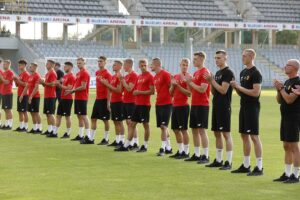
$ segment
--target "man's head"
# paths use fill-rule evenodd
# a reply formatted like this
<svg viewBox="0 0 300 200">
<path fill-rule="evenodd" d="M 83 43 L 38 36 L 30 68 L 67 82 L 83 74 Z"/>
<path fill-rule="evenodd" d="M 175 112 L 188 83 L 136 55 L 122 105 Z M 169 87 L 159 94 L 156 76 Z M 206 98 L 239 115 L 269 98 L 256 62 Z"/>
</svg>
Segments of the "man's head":
<svg viewBox="0 0 300 200">
<path fill-rule="evenodd" d="M 215 57 L 215 62 L 218 67 L 222 67 L 226 66 L 227 56 L 227 52 L 224 50 L 218 50 L 217 52 L 216 50 Z"/>
<path fill-rule="evenodd" d="M 104 56 L 100 56 L 98 59 L 98 66 L 100 70 L 105 68 L 107 62 L 107 58 Z"/>
<path fill-rule="evenodd" d="M 195 52 L 194 54 L 193 63 L 195 67 L 202 67 L 204 64 L 206 57 L 206 53 L 202 51 L 198 51 L 200 52 Z"/>
<path fill-rule="evenodd" d="M 119 60 L 115 60 L 113 66 L 113 70 L 114 72 L 118 72 L 122 69 L 123 63 L 123 61 Z"/>
<path fill-rule="evenodd" d="M 33 73 L 37 71 L 37 67 L 38 67 L 37 63 L 31 63 L 30 66 L 30 71 Z"/>
<path fill-rule="evenodd" d="M 55 71 L 59 70 L 61 66 L 62 65 L 58 62 L 56 62 L 55 65 L 54 70 L 55 68 Z"/>
<path fill-rule="evenodd" d="M 139 67 L 142 73 L 147 71 L 148 60 L 146 59 L 142 59 L 140 60 L 139 61 Z"/>
<path fill-rule="evenodd" d="M 256 53 L 254 49 L 245 49 L 243 52 L 242 56 L 242 60 L 243 64 L 247 66 L 253 64 L 254 61 L 256 56 Z"/>
<path fill-rule="evenodd" d="M 84 58 L 83 57 L 79 57 L 78 59 L 77 57 L 77 66 L 80 70 L 84 68 L 85 66 L 85 62 L 86 62 Z"/>
<path fill-rule="evenodd" d="M 11 61 L 9 60 L 4 60 L 3 65 L 3 69 L 6 70 L 10 69 L 11 63 Z"/>
<path fill-rule="evenodd" d="M 152 59 L 151 68 L 152 71 L 156 72 L 160 70 L 162 65 L 161 60 L 162 59 L 155 57 L 157 58 L 154 58 Z"/>
<path fill-rule="evenodd" d="M 26 70 L 27 62 L 26 60 L 22 59 L 20 61 L 19 59 L 18 65 L 19 71 L 23 71 Z"/>
<path fill-rule="evenodd" d="M 51 60 L 47 60 L 46 67 L 48 71 L 54 68 L 55 64 L 55 61 Z"/>
<path fill-rule="evenodd" d="M 291 76 L 289 77 L 295 76 L 297 75 L 299 70 L 300 64 L 299 60 L 295 59 L 291 59 L 287 61 L 287 63 L 284 68 L 286 75 Z"/>
<path fill-rule="evenodd" d="M 131 58 L 127 59 L 124 61 L 124 65 L 123 68 L 125 72 L 130 72 L 132 70 L 133 64 L 133 59 L 129 59 Z"/>
<path fill-rule="evenodd" d="M 187 74 L 189 66 L 190 64 L 190 59 L 186 58 L 183 58 L 181 61 L 180 65 L 181 71 L 181 72 L 185 74 L 186 72 Z"/>
<path fill-rule="evenodd" d="M 64 69 L 65 73 L 68 73 L 72 71 L 73 67 L 73 63 L 68 61 L 64 63 Z"/>
</svg>

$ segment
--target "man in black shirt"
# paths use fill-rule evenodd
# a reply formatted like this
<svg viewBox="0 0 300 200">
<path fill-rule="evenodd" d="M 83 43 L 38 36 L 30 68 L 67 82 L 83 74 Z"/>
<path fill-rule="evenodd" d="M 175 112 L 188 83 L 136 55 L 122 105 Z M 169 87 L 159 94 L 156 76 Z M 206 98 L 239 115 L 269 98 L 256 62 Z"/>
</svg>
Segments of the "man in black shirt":
<svg viewBox="0 0 300 200">
<path fill-rule="evenodd" d="M 211 85 L 211 91 L 213 95 L 212 124 L 212 130 L 214 133 L 216 140 L 216 159 L 210 164 L 205 167 L 218 167 L 222 170 L 227 170 L 231 169 L 232 163 L 232 138 L 230 133 L 231 117 L 231 106 L 232 88 L 230 82 L 234 80 L 234 74 L 229 68 L 226 62 L 227 60 L 227 54 L 225 50 L 220 50 L 216 52 L 215 59 L 216 65 L 221 69 L 216 72 L 214 79 L 211 74 L 205 74 L 205 79 L 209 81 Z M 223 164 L 222 156 L 223 152 L 223 145 L 222 136 L 224 137 L 226 145 L 227 159 Z"/>
<path fill-rule="evenodd" d="M 277 100 L 280 105 L 281 116 L 280 135 L 281 140 L 285 151 L 285 171 L 282 176 L 273 181 L 279 182 L 290 183 L 299 183 L 300 157 L 299 142 L 300 120 L 300 97 L 299 97 L 291 91 L 296 88 L 295 85 L 300 85 L 300 79 L 298 75 L 298 71 L 300 66 L 300 60 L 292 59 L 287 62 L 285 68 L 285 72 L 289 79 L 283 84 L 283 83 L 277 80 L 274 81 L 274 85 L 277 90 Z M 294 165 L 294 171 L 292 174 L 292 165 Z"/>
<path fill-rule="evenodd" d="M 55 63 L 55 70 L 57 75 L 57 79 L 61 84 L 62 82 L 62 80 L 64 76 L 64 72 L 60 69 L 60 65 L 61 67 L 60 63 Z M 61 89 L 58 87 L 56 87 L 56 98 L 59 102 L 60 101 L 61 95 Z"/>
<path fill-rule="evenodd" d="M 262 158 L 262 145 L 259 136 L 259 124 L 260 102 L 259 100 L 261 91 L 262 76 L 254 64 L 256 53 L 253 49 L 247 49 L 243 51 L 242 60 L 246 68 L 241 71 L 240 76 L 240 85 L 235 81 L 231 81 L 231 85 L 237 92 L 241 98 L 240 102 L 239 125 L 239 132 L 241 133 L 241 137 L 243 141 L 244 161 L 242 165 L 236 170 L 232 171 L 232 173 L 247 173 L 248 176 L 258 176 L 263 175 Z M 253 141 L 256 158 L 256 166 L 251 173 L 250 160 L 251 144 L 251 140 Z"/>
</svg>

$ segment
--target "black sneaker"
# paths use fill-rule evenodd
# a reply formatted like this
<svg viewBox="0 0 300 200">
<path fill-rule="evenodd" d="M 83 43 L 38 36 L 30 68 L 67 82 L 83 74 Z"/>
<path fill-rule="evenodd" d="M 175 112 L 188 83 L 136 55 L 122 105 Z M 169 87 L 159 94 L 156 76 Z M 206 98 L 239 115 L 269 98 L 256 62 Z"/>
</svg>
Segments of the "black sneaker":
<svg viewBox="0 0 300 200">
<path fill-rule="evenodd" d="M 109 144 L 109 140 L 107 140 L 104 138 L 103 138 L 100 143 L 96 144 L 99 145 L 108 145 Z"/>
<path fill-rule="evenodd" d="M 204 156 L 206 155 L 201 155 L 200 158 L 200 160 L 196 163 L 201 164 L 205 164 L 209 163 L 209 157 Z"/>
<path fill-rule="evenodd" d="M 252 171 L 250 170 L 251 166 L 247 167 L 249 168 L 244 167 L 243 163 L 238 169 L 231 171 L 231 173 L 249 173 Z"/>
<path fill-rule="evenodd" d="M 119 144 L 116 142 L 116 139 L 113 143 L 106 145 L 109 146 L 115 147 Z"/>
<path fill-rule="evenodd" d="M 290 178 L 283 183 L 290 184 L 299 183 L 299 177 L 295 177 L 295 175 L 293 174 L 289 177 Z"/>
<path fill-rule="evenodd" d="M 121 141 L 119 141 L 119 144 L 118 142 L 116 147 L 118 147 L 118 148 L 124 145 L 125 144 Z"/>
<path fill-rule="evenodd" d="M 181 156 L 183 152 L 181 153 L 180 154 L 178 150 L 176 153 L 168 157 L 171 158 L 175 158 Z"/>
<path fill-rule="evenodd" d="M 225 162 L 222 167 L 218 168 L 221 170 L 228 170 L 232 169 L 232 164 L 229 163 L 229 161 L 225 161 Z"/>
<path fill-rule="evenodd" d="M 45 137 L 52 138 L 57 138 L 58 137 L 57 134 L 52 133 L 54 132 L 51 132 Z"/>
<path fill-rule="evenodd" d="M 218 167 L 219 168 L 223 166 L 223 161 L 219 162 L 215 159 L 213 159 L 215 160 L 211 163 L 207 165 L 205 165 L 205 167 L 214 168 Z"/>
<path fill-rule="evenodd" d="M 70 138 L 70 134 L 69 136 L 67 133 L 63 133 L 65 134 L 61 137 L 61 139 L 65 139 Z"/>
<path fill-rule="evenodd" d="M 199 157 L 194 154 L 193 153 L 192 157 L 186 159 L 183 161 L 199 161 L 201 157 L 200 155 Z"/>
<path fill-rule="evenodd" d="M 285 172 L 278 178 L 273 180 L 273 182 L 283 182 L 287 181 L 290 177 L 285 174 Z"/>
<path fill-rule="evenodd" d="M 187 154 L 183 151 L 180 156 L 174 158 L 177 159 L 182 159 L 189 158 L 189 154 Z"/>
<path fill-rule="evenodd" d="M 144 145 L 142 145 L 136 152 L 140 153 L 147 152 L 147 147 L 146 149 Z"/>
<path fill-rule="evenodd" d="M 24 129 L 21 128 L 19 127 L 14 130 L 12 131 L 19 132 Z"/>
<path fill-rule="evenodd" d="M 80 137 L 78 134 L 75 138 L 71 139 L 71 141 L 80 141 L 85 137 Z"/>
<path fill-rule="evenodd" d="M 11 130 L 13 128 L 9 126 L 5 126 L 1 129 L 4 130 Z"/>
<path fill-rule="evenodd" d="M 33 129 L 31 129 L 31 130 L 26 133 L 33 133 L 37 132 Z"/>
<path fill-rule="evenodd" d="M 256 166 L 253 170 L 253 171 L 248 173 L 247 176 L 262 176 L 263 174 L 263 167 L 260 171 L 259 168 Z"/>
<path fill-rule="evenodd" d="M 80 144 L 94 144 L 94 140 L 91 140 L 87 137 L 89 136 L 85 136 L 80 142 Z"/>
<path fill-rule="evenodd" d="M 27 130 L 25 127 L 21 129 L 20 130 L 19 132 L 27 132 Z"/>
<path fill-rule="evenodd" d="M 130 150 L 138 150 L 139 148 L 138 144 L 136 143 L 134 143 Z"/>
<path fill-rule="evenodd" d="M 42 130 L 38 129 L 36 130 L 36 134 L 42 134 Z"/>
<path fill-rule="evenodd" d="M 128 147 L 124 147 L 124 145 L 118 148 L 114 149 L 114 151 L 121 152 L 128 152 L 129 150 L 129 148 Z"/>
<path fill-rule="evenodd" d="M 43 133 L 40 135 L 46 135 L 46 137 L 49 133 L 48 130 Z"/>
<path fill-rule="evenodd" d="M 173 152 L 172 153 L 172 148 L 169 150 L 165 149 L 165 154 L 172 154 Z"/>
<path fill-rule="evenodd" d="M 160 156 L 164 156 L 165 154 L 165 149 L 161 148 L 160 148 L 158 153 L 155 155 Z"/>
</svg>

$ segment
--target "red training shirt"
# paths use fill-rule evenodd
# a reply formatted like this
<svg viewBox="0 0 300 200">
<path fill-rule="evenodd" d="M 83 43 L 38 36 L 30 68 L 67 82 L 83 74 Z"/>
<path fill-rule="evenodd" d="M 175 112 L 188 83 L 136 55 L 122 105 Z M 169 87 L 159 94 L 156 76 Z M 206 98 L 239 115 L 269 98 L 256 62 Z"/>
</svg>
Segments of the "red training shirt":
<svg viewBox="0 0 300 200">
<path fill-rule="evenodd" d="M 169 88 L 171 80 L 171 74 L 165 70 L 162 70 L 154 76 L 154 84 L 156 89 L 157 95 L 156 101 L 156 105 L 165 105 L 172 104 L 172 97 L 169 92 Z"/>
<path fill-rule="evenodd" d="M 63 86 L 67 86 L 71 85 L 73 86 L 76 80 L 76 78 L 74 74 L 72 73 L 67 73 L 69 74 L 65 74 L 63 78 L 62 83 Z M 73 99 L 73 95 L 71 94 L 65 95 L 65 91 L 63 88 L 61 94 L 61 99 L 71 99 L 71 100 Z"/>
<path fill-rule="evenodd" d="M 56 98 L 56 87 L 54 86 L 49 86 L 45 85 L 44 88 L 44 98 Z M 51 83 L 56 81 L 57 79 L 57 75 L 54 69 L 51 69 L 53 70 L 48 71 L 45 76 L 45 83 Z"/>
<path fill-rule="evenodd" d="M 188 96 L 181 92 L 179 88 L 176 86 L 174 87 L 173 96 L 173 105 L 174 107 L 179 106 L 184 106 L 188 105 Z M 173 77 L 182 88 L 187 89 L 188 87 L 187 83 L 181 78 L 181 74 L 177 74 Z"/>
<path fill-rule="evenodd" d="M 206 73 L 209 73 L 209 71 L 207 68 L 203 67 L 195 72 L 192 79 L 193 83 L 194 83 L 199 86 L 203 83 L 209 84 L 208 85 L 207 89 L 204 93 L 200 93 L 194 89 L 192 89 L 192 106 L 209 106 L 210 87 L 210 85 L 208 81 L 204 79 L 203 75 Z"/>
<path fill-rule="evenodd" d="M 19 75 L 19 80 L 25 83 L 27 83 L 30 76 L 29 72 L 25 71 L 23 72 Z M 21 96 L 25 87 L 25 86 L 20 85 L 16 84 L 18 88 L 17 91 L 17 95 L 20 96 Z M 28 91 L 27 89 L 26 94 L 24 94 L 24 96 L 28 96 Z"/>
<path fill-rule="evenodd" d="M 111 103 L 118 102 L 122 102 L 123 92 L 123 90 L 121 93 L 117 93 L 113 91 L 111 91 Z M 114 75 L 113 75 L 110 83 L 113 87 L 117 87 L 120 83 L 120 81 L 116 74 Z"/>
<path fill-rule="evenodd" d="M 75 100 L 85 100 L 87 101 L 89 97 L 89 89 L 90 79 L 90 75 L 87 69 L 83 68 L 76 74 L 76 80 L 74 85 L 74 89 L 80 87 L 82 82 L 86 82 L 86 88 L 84 90 L 75 92 Z"/>
<path fill-rule="evenodd" d="M 141 91 L 145 91 L 150 90 L 150 86 L 154 86 L 154 79 L 153 75 L 149 72 L 148 71 L 143 73 L 139 75 L 138 75 L 136 84 L 135 89 L 136 90 Z M 137 105 L 141 105 L 150 106 L 150 96 L 152 95 L 137 95 L 135 98 L 135 104 Z"/>
<path fill-rule="evenodd" d="M 3 82 L 2 89 L 2 95 L 7 95 L 12 94 L 13 80 L 13 78 L 14 74 L 12 70 L 8 69 L 9 70 L 3 71 L 2 75 L 4 79 L 9 81 L 9 83 L 8 84 L 4 84 Z"/>
<path fill-rule="evenodd" d="M 125 82 L 128 84 L 133 83 L 131 84 L 135 85 L 137 81 L 138 75 L 135 71 L 130 72 L 132 73 L 127 74 L 124 78 Z M 133 90 L 130 92 L 125 89 L 124 90 L 123 102 L 126 103 L 134 103 L 135 101 L 135 96 L 133 94 Z"/>
<path fill-rule="evenodd" d="M 108 81 L 109 82 L 111 82 L 112 76 L 110 72 L 106 69 L 102 70 L 100 70 L 96 71 L 96 99 L 100 100 L 103 99 L 107 99 L 108 88 L 99 81 L 102 79 L 104 79 Z"/>
<path fill-rule="evenodd" d="M 39 73 L 35 72 L 36 73 L 31 74 L 28 79 L 28 95 L 31 95 L 37 83 L 38 84 L 40 79 L 41 78 Z M 39 90 L 37 90 L 36 94 L 32 97 L 35 98 L 39 98 L 40 96 Z"/>
</svg>

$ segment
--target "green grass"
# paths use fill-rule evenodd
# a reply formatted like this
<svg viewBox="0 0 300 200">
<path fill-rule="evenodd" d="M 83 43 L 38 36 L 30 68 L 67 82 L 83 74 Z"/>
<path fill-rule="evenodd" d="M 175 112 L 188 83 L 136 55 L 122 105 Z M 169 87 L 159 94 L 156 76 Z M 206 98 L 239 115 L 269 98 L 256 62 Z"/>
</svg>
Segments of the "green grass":
<svg viewBox="0 0 300 200">
<path fill-rule="evenodd" d="M 261 135 L 264 151 L 264 177 L 248 177 L 244 175 L 232 175 L 229 171 L 224 172 L 219 170 L 208 169 L 202 166 L 177 160 L 172 160 L 167 157 L 159 158 L 154 155 L 160 146 L 160 131 L 155 126 L 154 105 L 151 110 L 151 135 L 148 153 L 138 154 L 134 152 L 124 153 L 114 153 L 112 148 L 93 145 L 84 146 L 68 140 L 48 139 L 39 135 L 21 134 L 8 131 L 0 131 L 0 200 L 65 200 L 134 199 L 213 199 L 217 200 L 224 199 L 286 199 L 299 199 L 300 185 L 289 185 L 273 183 L 272 179 L 282 174 L 284 166 L 282 145 L 279 139 L 279 108 L 275 99 L 275 92 L 267 90 L 262 92 L 261 103 Z M 234 142 L 234 169 L 242 163 L 242 147 L 238 131 L 238 119 L 239 99 L 235 94 L 233 100 L 232 131 Z M 210 153 L 211 159 L 215 157 L 214 139 L 212 132 L 208 130 L 210 141 Z M 103 123 L 99 121 L 96 139 L 97 143 L 102 137 Z M 77 120 L 73 114 L 73 127 L 72 136 L 76 135 Z M 89 113 L 91 113 L 93 102 L 95 95 L 92 90 L 89 106 Z M 17 116 L 15 112 L 14 127 L 18 127 Z M 172 140 L 174 150 L 177 149 L 173 133 Z M 251 164 L 255 166 L 255 159 L 252 152 Z M 43 115 L 43 124 L 46 129 L 46 121 Z M 142 142 L 142 134 L 140 134 L 140 142 Z M 62 126 L 60 135 L 65 127 Z M 113 131 L 110 138 L 114 138 Z M 138 130 L 142 130 L 141 125 Z"/>
</svg>

